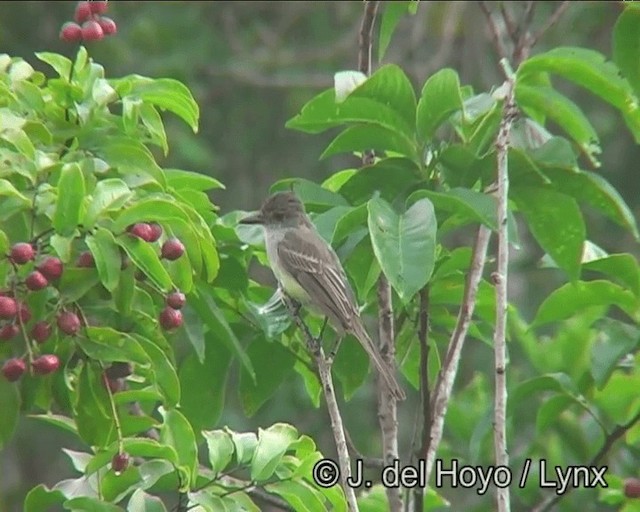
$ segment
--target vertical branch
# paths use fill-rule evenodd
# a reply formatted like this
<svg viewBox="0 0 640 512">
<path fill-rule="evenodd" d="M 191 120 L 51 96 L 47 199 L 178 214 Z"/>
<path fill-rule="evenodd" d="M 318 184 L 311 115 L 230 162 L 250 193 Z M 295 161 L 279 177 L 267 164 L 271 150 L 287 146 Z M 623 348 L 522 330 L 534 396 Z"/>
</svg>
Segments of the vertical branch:
<svg viewBox="0 0 640 512">
<path fill-rule="evenodd" d="M 516 112 L 514 100 L 514 77 L 507 60 L 503 59 L 499 62 L 506 76 L 506 91 L 501 122 L 495 144 L 497 155 L 497 200 L 498 246 L 497 270 L 492 276 L 496 289 L 496 322 L 494 336 L 495 394 L 494 401 L 494 445 L 496 465 L 508 467 L 509 459 L 507 448 L 506 419 L 507 394 L 506 381 L 506 331 L 508 266 L 509 244 L 507 229 L 508 177 L 508 148 L 510 131 Z M 510 495 L 508 487 L 500 486 L 496 490 L 497 508 L 499 512 L 508 512 L 510 508 Z"/>
</svg>

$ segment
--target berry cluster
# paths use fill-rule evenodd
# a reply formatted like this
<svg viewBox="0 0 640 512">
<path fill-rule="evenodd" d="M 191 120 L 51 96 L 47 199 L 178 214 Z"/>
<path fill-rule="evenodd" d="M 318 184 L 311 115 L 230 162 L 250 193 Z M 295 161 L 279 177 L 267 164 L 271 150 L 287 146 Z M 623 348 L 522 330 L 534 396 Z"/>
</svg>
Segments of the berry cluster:
<svg viewBox="0 0 640 512">
<path fill-rule="evenodd" d="M 104 0 L 94 0 L 92 1 L 81 1 L 77 4 L 74 17 L 75 22 L 68 22 L 63 25 L 60 34 L 60 39 L 66 42 L 93 41 L 101 40 L 106 36 L 115 34 L 117 31 L 117 26 L 113 20 L 103 15 L 108 9 L 108 2 Z"/>
</svg>

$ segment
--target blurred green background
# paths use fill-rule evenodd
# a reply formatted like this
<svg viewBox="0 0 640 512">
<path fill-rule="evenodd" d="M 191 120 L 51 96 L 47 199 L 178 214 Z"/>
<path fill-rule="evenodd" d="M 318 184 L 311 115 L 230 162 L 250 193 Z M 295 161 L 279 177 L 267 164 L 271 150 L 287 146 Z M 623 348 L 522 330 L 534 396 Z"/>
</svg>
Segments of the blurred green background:
<svg viewBox="0 0 640 512">
<path fill-rule="evenodd" d="M 223 213 L 235 209 L 255 210 L 274 181 L 286 177 L 300 176 L 319 182 L 337 170 L 359 164 L 356 158 L 340 157 L 317 161 L 333 133 L 312 136 L 288 130 L 283 125 L 314 95 L 333 84 L 333 72 L 357 67 L 357 43 L 362 7 L 361 2 L 124 2 L 112 1 L 108 13 L 118 24 L 118 35 L 86 45 L 94 59 L 105 66 L 108 79 L 130 74 L 178 78 L 190 88 L 201 108 L 200 130 L 195 136 L 181 121 L 166 115 L 170 152 L 167 157 L 157 154 L 160 165 L 201 172 L 219 178 L 227 187 L 211 195 Z M 494 51 L 484 17 L 475 2 L 421 2 L 416 15 L 401 20 L 384 60 L 402 65 L 418 90 L 430 74 L 445 66 L 459 71 L 462 84 L 471 84 L 477 91 L 490 89 L 501 82 Z M 60 447 L 73 447 L 73 440 L 56 430 L 23 418 L 14 441 L 0 455 L 0 512 L 20 510 L 24 492 L 37 483 L 51 484 L 74 472 Z M 48 75 L 49 70 L 35 59 L 34 52 L 51 51 L 73 56 L 76 48 L 57 39 L 61 25 L 72 18 L 76 2 L 0 2 L 0 52 L 24 58 Z M 583 108 L 601 136 L 603 165 L 600 171 L 619 191 L 637 215 L 640 207 L 639 151 L 613 108 L 563 83 L 569 95 Z M 561 45 L 585 46 L 611 55 L 611 31 L 622 5 L 612 2 L 573 3 L 558 23 L 545 34 L 533 53 Z M 301 431 L 313 435 L 325 451 L 332 452 L 324 410 L 309 412 L 309 403 L 303 392 L 282 391 L 252 418 L 244 418 L 232 389 L 221 424 L 243 431 L 281 421 L 294 423 Z M 559 284 L 535 266 L 542 253 L 523 235 L 523 248 L 513 256 L 510 299 L 530 315 L 541 297 Z M 609 252 L 637 251 L 637 246 L 626 233 L 596 214 L 587 216 L 590 237 Z M 345 411 L 351 431 L 370 432 L 371 442 L 360 449 L 376 449 L 377 418 L 366 393 L 358 393 Z M 537 6 L 533 27 L 540 27 L 555 8 L 558 2 L 542 2 Z M 468 382 L 477 368 L 477 362 L 463 366 L 459 381 Z M 414 420 L 409 410 L 401 410 L 401 421 L 409 430 Z M 522 13 L 526 2 L 506 2 L 516 15 Z M 479 349 L 482 357 L 491 357 L 486 347 Z M 469 358 L 476 350 L 469 346 Z M 373 62 L 378 66 L 376 49 Z"/>
</svg>

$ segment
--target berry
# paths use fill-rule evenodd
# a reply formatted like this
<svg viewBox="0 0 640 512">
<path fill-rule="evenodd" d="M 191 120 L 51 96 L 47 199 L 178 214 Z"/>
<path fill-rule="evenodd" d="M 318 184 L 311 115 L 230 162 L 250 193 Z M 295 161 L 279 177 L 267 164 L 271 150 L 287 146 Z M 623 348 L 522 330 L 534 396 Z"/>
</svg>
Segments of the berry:
<svg viewBox="0 0 640 512">
<path fill-rule="evenodd" d="M 153 235 L 153 228 L 147 223 L 137 223 L 129 228 L 129 233 L 147 242 L 152 241 Z"/>
<path fill-rule="evenodd" d="M 93 20 L 89 20 L 82 24 L 82 36 L 83 40 L 88 41 L 95 41 L 103 39 L 104 35 L 103 29 L 97 21 Z"/>
<path fill-rule="evenodd" d="M 169 294 L 166 298 L 166 304 L 170 307 L 174 309 L 181 309 L 184 305 L 186 301 L 186 298 L 184 293 L 176 291 Z"/>
<path fill-rule="evenodd" d="M 103 0 L 96 0 L 89 2 L 89 4 L 92 14 L 102 14 L 106 12 L 108 8 L 108 2 Z"/>
<path fill-rule="evenodd" d="M 25 284 L 29 290 L 34 291 L 40 290 L 44 288 L 48 285 L 48 280 L 40 271 L 36 270 L 29 274 L 25 280 Z"/>
<path fill-rule="evenodd" d="M 640 478 L 627 478 L 624 482 L 624 495 L 628 498 L 640 498 Z"/>
<path fill-rule="evenodd" d="M 102 381 L 104 386 L 109 389 L 112 394 L 119 392 L 123 389 L 122 381 L 119 379 L 113 379 L 109 378 L 105 372 L 102 376 Z"/>
<path fill-rule="evenodd" d="M 82 31 L 81 27 L 76 23 L 72 22 L 68 22 L 63 25 L 59 34 L 59 38 L 63 41 L 68 42 L 79 42 L 82 38 Z"/>
<path fill-rule="evenodd" d="M 73 312 L 67 311 L 63 311 L 58 315 L 57 320 L 57 324 L 59 329 L 64 333 L 72 336 L 76 334 L 80 330 L 81 324 L 79 317 Z"/>
<path fill-rule="evenodd" d="M 14 298 L 4 296 L 0 296 L 0 318 L 6 319 L 10 319 L 15 317 L 17 313 L 18 309 L 17 303 Z"/>
<path fill-rule="evenodd" d="M 119 474 L 126 470 L 129 464 L 129 459 L 130 461 L 129 455 L 125 452 L 121 453 L 117 453 L 112 459 L 111 464 L 113 471 L 117 474 Z"/>
<path fill-rule="evenodd" d="M 162 258 L 164 258 L 171 261 L 176 260 L 181 257 L 184 253 L 185 248 L 181 241 L 176 238 L 168 239 L 162 246 L 161 251 Z"/>
<path fill-rule="evenodd" d="M 35 256 L 35 252 L 32 245 L 28 243 L 20 242 L 22 243 L 16 243 L 11 249 L 10 257 L 13 262 L 19 265 L 27 263 L 29 261 L 33 260 Z"/>
<path fill-rule="evenodd" d="M 63 269 L 63 265 L 60 259 L 53 257 L 47 257 L 37 266 L 37 270 L 49 280 L 54 280 L 58 278 L 62 275 Z"/>
<path fill-rule="evenodd" d="M 79 256 L 76 262 L 76 266 L 83 268 L 90 268 L 95 267 L 95 261 L 93 256 L 90 251 L 83 251 Z"/>
<path fill-rule="evenodd" d="M 177 328 L 181 326 L 183 322 L 183 317 L 181 311 L 174 309 L 170 307 L 165 307 L 161 313 L 159 318 L 162 328 L 166 330 L 171 330 Z"/>
<path fill-rule="evenodd" d="M 33 327 L 30 333 L 31 337 L 38 343 L 43 343 L 50 337 L 52 329 L 50 324 L 45 321 L 38 321 Z"/>
<path fill-rule="evenodd" d="M 1 371 L 3 375 L 8 381 L 13 382 L 19 379 L 26 370 L 26 364 L 22 359 L 14 358 L 6 361 L 2 367 Z"/>
<path fill-rule="evenodd" d="M 152 232 L 152 235 L 149 241 L 150 242 L 154 242 L 158 240 L 161 236 L 163 231 L 162 227 L 157 223 L 154 222 L 149 224 L 151 228 Z"/>
<path fill-rule="evenodd" d="M 92 9 L 89 1 L 82 1 L 77 4 L 74 15 L 75 22 L 82 23 L 90 18 L 92 14 Z"/>
<path fill-rule="evenodd" d="M 19 327 L 15 323 L 11 323 L 4 326 L 0 329 L 0 341 L 6 341 L 10 340 L 16 336 L 19 332 Z"/>
<path fill-rule="evenodd" d="M 17 315 L 20 320 L 23 324 L 25 324 L 29 322 L 32 316 L 31 312 L 27 305 L 24 303 L 19 303 L 18 306 L 18 311 Z"/>
<path fill-rule="evenodd" d="M 40 375 L 47 375 L 54 372 L 59 368 L 60 364 L 60 360 L 56 355 L 52 354 L 46 354 L 39 357 L 33 361 L 31 365 L 33 369 L 35 374 Z"/>
<path fill-rule="evenodd" d="M 117 33 L 117 26 L 115 22 L 110 18 L 106 17 L 102 17 L 97 21 L 101 27 L 103 31 L 104 35 L 112 35 Z M 95 1 L 91 3 L 96 3 Z M 103 3 L 107 2 L 100 2 Z"/>
</svg>

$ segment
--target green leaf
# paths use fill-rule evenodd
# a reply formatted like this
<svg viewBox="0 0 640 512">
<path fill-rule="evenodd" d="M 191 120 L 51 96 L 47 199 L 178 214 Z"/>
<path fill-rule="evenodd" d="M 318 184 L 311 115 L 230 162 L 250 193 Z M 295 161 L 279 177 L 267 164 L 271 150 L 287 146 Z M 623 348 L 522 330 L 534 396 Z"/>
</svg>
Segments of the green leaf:
<svg viewBox="0 0 640 512">
<path fill-rule="evenodd" d="M 132 495 L 128 502 L 127 512 L 166 512 L 166 509 L 161 499 L 155 496 L 150 495 L 146 493 L 141 489 L 137 489 Z"/>
<path fill-rule="evenodd" d="M 55 212 L 53 218 L 53 226 L 57 233 L 63 236 L 71 235 L 78 226 L 82 212 L 82 206 L 85 194 L 85 186 L 84 177 L 81 168 L 76 162 L 72 164 L 66 164 L 62 169 L 57 185 L 58 194 Z"/>
<path fill-rule="evenodd" d="M 319 492 L 303 482 L 292 480 L 289 481 L 283 480 L 265 486 L 265 490 L 278 495 L 284 499 L 296 512 L 323 512 L 327 510 Z"/>
<path fill-rule="evenodd" d="M 182 488 L 189 488 L 189 486 L 195 485 L 197 474 L 197 446 L 194 433 L 187 419 L 178 410 L 161 408 L 160 412 L 164 420 L 163 424 L 160 430 L 160 442 L 173 447 L 177 453 L 179 464 L 186 469 L 190 478 L 190 482 L 185 482 Z"/>
<path fill-rule="evenodd" d="M 65 509 L 75 512 L 122 512 L 121 508 L 115 505 L 106 502 L 100 499 L 81 496 L 66 500 L 63 505 Z"/>
<path fill-rule="evenodd" d="M 416 127 L 419 138 L 423 141 L 429 141 L 434 135 L 438 127 L 453 113 L 463 108 L 462 99 L 458 74 L 453 69 L 445 68 L 432 75 L 426 82 L 422 90 L 420 99 L 418 103 Z"/>
<path fill-rule="evenodd" d="M 191 190 L 205 191 L 213 189 L 225 189 L 224 185 L 219 181 L 212 177 L 199 173 L 175 169 L 164 169 L 168 186 L 172 187 L 178 190 L 186 189 Z"/>
<path fill-rule="evenodd" d="M 152 105 L 147 103 L 141 103 L 139 113 L 140 119 L 148 131 L 150 141 L 163 149 L 163 153 L 166 157 L 168 154 L 169 148 L 166 134 L 162 119 L 156 108 Z"/>
<path fill-rule="evenodd" d="M 82 368 L 74 391 L 75 397 L 75 404 L 74 417 L 80 437 L 88 444 L 100 447 L 106 447 L 116 436 L 115 424 L 111 414 L 107 393 L 102 380 L 102 373 L 96 365 L 84 364 Z"/>
<path fill-rule="evenodd" d="M 265 430 L 259 428 L 258 435 L 258 443 L 252 457 L 251 466 L 251 480 L 260 482 L 268 479 L 272 476 L 291 443 L 297 439 L 298 433 L 294 426 L 283 423 L 276 423 Z"/>
<path fill-rule="evenodd" d="M 627 354 L 632 352 L 640 345 L 640 330 L 635 326 L 610 318 L 602 318 L 597 325 L 598 333 L 597 338 L 591 349 L 591 373 L 598 388 L 602 389 L 615 369 L 619 366 L 621 358 Z"/>
<path fill-rule="evenodd" d="M 116 243 L 123 248 L 129 257 L 134 263 L 138 267 L 148 276 L 161 291 L 166 292 L 174 287 L 170 276 L 161 261 L 156 248 L 152 245 L 138 238 L 128 234 L 124 234 L 116 238 Z"/>
<path fill-rule="evenodd" d="M 6 196 L 11 197 L 18 200 L 24 206 L 31 206 L 31 201 L 25 196 L 9 181 L 5 179 L 0 179 L 0 196 Z"/>
<path fill-rule="evenodd" d="M 632 318 L 638 321 L 640 317 L 640 304 L 635 296 L 630 292 L 608 281 L 595 280 L 587 282 L 579 281 L 562 286 L 550 294 L 539 307 L 532 325 L 537 326 L 568 318 L 586 308 L 597 306 L 606 306 L 615 305 L 619 307 Z"/>
<path fill-rule="evenodd" d="M 374 252 L 383 271 L 402 300 L 406 303 L 429 281 L 434 267 L 437 223 L 432 203 L 426 198 L 415 202 L 404 214 L 398 215 L 388 203 L 381 199 L 371 199 L 368 204 L 368 224 Z"/>
<path fill-rule="evenodd" d="M 70 418 L 66 416 L 58 415 L 49 413 L 47 414 L 36 414 L 28 415 L 28 417 L 41 421 L 76 435 L 77 436 L 78 434 L 75 422 Z"/>
<path fill-rule="evenodd" d="M 107 137 L 105 141 L 96 150 L 97 154 L 108 163 L 111 167 L 115 167 L 128 185 L 132 187 L 144 184 L 155 183 L 164 188 L 166 184 L 165 176 L 162 170 L 158 165 L 149 149 L 143 143 L 131 138 L 123 137 Z"/>
<path fill-rule="evenodd" d="M 0 451 L 4 446 L 12 437 L 16 427 L 20 410 L 20 398 L 17 386 L 3 378 L 0 381 L 0 410 L 2 413 L 0 416 Z"/>
<path fill-rule="evenodd" d="M 61 505 L 66 499 L 64 493 L 57 489 L 50 489 L 43 484 L 40 484 L 30 490 L 26 496 L 23 505 L 23 512 L 41 512 L 45 510 L 51 510 L 54 505 Z"/>
<path fill-rule="evenodd" d="M 167 407 L 175 407 L 181 399 L 181 389 L 179 380 L 174 366 L 167 356 L 156 344 L 140 335 L 132 334 L 131 336 L 135 339 L 144 350 L 151 361 L 151 368 L 155 376 L 154 385 L 161 392 L 165 399 L 165 403 Z"/>
<path fill-rule="evenodd" d="M 419 161 L 418 155 L 415 146 L 409 143 L 406 138 L 401 137 L 391 130 L 381 127 L 373 125 L 358 125 L 347 128 L 336 137 L 324 151 L 320 157 L 322 159 L 341 153 L 346 153 L 363 152 L 370 149 L 378 151 L 390 151 L 398 153 L 417 162 Z"/>
<path fill-rule="evenodd" d="M 574 199 L 569 196 L 548 188 L 528 187 L 513 187 L 512 195 L 524 217 L 531 232 L 541 246 L 553 259 L 573 279 L 577 279 L 580 273 L 580 265 L 583 247 L 586 236 L 586 230 L 583 218 L 579 208 Z"/>
<path fill-rule="evenodd" d="M 275 182 L 270 189 L 270 193 L 274 193 L 280 191 L 293 191 L 308 208 L 315 208 L 320 207 L 324 209 L 328 206 L 347 206 L 348 204 L 342 195 L 337 192 L 333 192 L 324 188 L 316 183 L 302 178 L 288 178 Z"/>
<path fill-rule="evenodd" d="M 172 447 L 161 444 L 157 441 L 152 439 L 136 438 L 124 438 L 122 445 L 122 449 L 132 457 L 163 459 L 175 464 L 178 462 L 177 454 Z M 106 466 L 119 451 L 119 446 L 117 440 L 106 449 L 95 454 L 87 465 L 84 471 L 87 476 Z"/>
<path fill-rule="evenodd" d="M 369 369 L 369 359 L 366 353 L 360 344 L 355 338 L 348 337 L 340 344 L 340 349 L 336 357 L 332 366 L 334 372 L 342 387 L 343 394 L 346 400 L 350 400 L 357 390 L 363 383 L 366 379 Z"/>
<path fill-rule="evenodd" d="M 627 5 L 618 18 L 614 27 L 613 36 L 613 58 L 623 75 L 629 82 L 634 89 L 637 96 L 640 97 L 640 10 L 635 6 Z"/>
<path fill-rule="evenodd" d="M 224 470 L 232 460 L 234 451 L 234 445 L 230 435 L 226 432 L 222 430 L 217 430 L 213 431 L 203 431 L 202 434 L 207 444 L 210 464 L 214 474 L 217 474 Z"/>
<path fill-rule="evenodd" d="M 431 201 L 436 210 L 441 209 L 483 224 L 493 230 L 497 230 L 496 213 L 496 204 L 495 200 L 492 196 L 469 189 L 463 188 L 454 188 L 447 191 L 441 192 L 436 192 L 428 190 L 420 190 L 415 192 L 408 198 L 407 203 L 410 204 L 417 198 L 426 197 Z"/>
<path fill-rule="evenodd" d="M 254 415 L 259 409 L 277 390 L 280 386 L 292 373 L 296 358 L 292 352 L 277 341 L 270 342 L 259 336 L 246 348 L 246 354 L 250 359 L 256 375 L 252 376 L 243 371 L 240 376 L 239 393 L 245 415 L 250 417 Z M 269 365 L 262 364 L 267 360 L 271 361 Z"/>
<path fill-rule="evenodd" d="M 394 31 L 397 25 L 405 13 L 410 12 L 411 1 L 396 1 L 385 3 L 380 28 L 378 55 L 378 61 L 381 62 L 385 54 Z"/>
<path fill-rule="evenodd" d="M 126 183 L 120 179 L 116 178 L 110 178 L 98 182 L 92 194 L 92 198 L 87 208 L 87 211 L 84 217 L 83 223 L 85 227 L 90 227 L 94 225 L 99 217 L 103 212 L 120 209 L 130 197 L 132 193 Z"/>
<path fill-rule="evenodd" d="M 48 52 L 38 52 L 34 54 L 39 60 L 51 66 L 62 79 L 67 80 L 69 79 L 72 61 L 71 60 L 59 54 Z"/>
<path fill-rule="evenodd" d="M 78 345 L 90 358 L 104 362 L 112 362 L 116 361 L 127 362 L 132 362 L 140 364 L 146 364 L 150 361 L 145 352 L 135 339 L 126 333 L 121 332 L 109 327 L 87 326 L 86 331 L 87 337 L 78 340 Z"/>
<path fill-rule="evenodd" d="M 102 283 L 106 289 L 112 292 L 117 288 L 121 272 L 122 259 L 119 247 L 112 233 L 106 229 L 98 227 L 94 235 L 87 235 L 84 240 L 94 257 L 96 267 Z"/>
<path fill-rule="evenodd" d="M 603 257 L 583 263 L 583 269 L 599 272 L 609 277 L 611 280 L 629 288 L 636 296 L 640 296 L 640 267 L 637 260 L 632 254 L 616 254 Z"/>
<path fill-rule="evenodd" d="M 78 300 L 95 287 L 100 281 L 96 270 L 84 268 L 70 268 L 65 268 L 58 285 L 58 289 L 62 298 L 67 302 L 73 302 Z"/>
<path fill-rule="evenodd" d="M 253 432 L 239 433 L 226 429 L 225 429 L 231 436 L 235 448 L 236 462 L 239 465 L 246 464 L 251 461 L 258 442 L 257 437 Z"/>
</svg>

